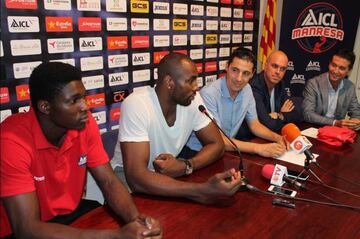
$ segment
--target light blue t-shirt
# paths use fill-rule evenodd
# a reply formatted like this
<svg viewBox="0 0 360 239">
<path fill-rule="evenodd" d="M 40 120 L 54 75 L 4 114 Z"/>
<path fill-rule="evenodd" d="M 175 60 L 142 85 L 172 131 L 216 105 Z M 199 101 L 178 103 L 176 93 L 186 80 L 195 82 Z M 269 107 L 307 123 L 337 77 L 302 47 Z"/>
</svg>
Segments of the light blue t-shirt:
<svg viewBox="0 0 360 239">
<path fill-rule="evenodd" d="M 200 94 L 204 101 L 206 107 L 218 124 L 229 137 L 235 137 L 244 119 L 248 122 L 257 119 L 256 105 L 250 84 L 248 84 L 240 91 L 235 100 L 231 98 L 226 82 L 226 78 L 222 77 L 211 84 L 201 89 Z M 194 133 L 192 133 L 186 145 L 193 150 L 199 151 L 202 147 L 202 146 Z"/>
</svg>

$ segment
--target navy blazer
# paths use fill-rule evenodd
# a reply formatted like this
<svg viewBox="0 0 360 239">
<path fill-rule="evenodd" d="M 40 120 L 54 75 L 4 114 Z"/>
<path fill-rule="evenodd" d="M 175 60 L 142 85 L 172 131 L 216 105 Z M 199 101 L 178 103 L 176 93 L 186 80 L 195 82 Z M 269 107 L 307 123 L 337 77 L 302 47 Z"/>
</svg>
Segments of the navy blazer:
<svg viewBox="0 0 360 239">
<path fill-rule="evenodd" d="M 296 107 L 291 112 L 283 113 L 284 120 L 277 119 L 273 119 L 268 115 L 271 111 L 270 102 L 270 97 L 267 86 L 265 82 L 264 75 L 263 71 L 258 74 L 254 76 L 250 83 L 256 103 L 256 107 L 259 121 L 263 124 L 270 129 L 274 131 L 278 131 L 286 124 L 291 122 L 294 123 L 301 122 L 303 118 L 301 106 L 302 102 L 302 97 L 291 97 L 289 93 L 285 90 L 285 86 L 282 80 L 274 87 L 275 93 L 275 112 L 280 112 L 281 107 L 287 99 L 291 99 Z"/>
</svg>

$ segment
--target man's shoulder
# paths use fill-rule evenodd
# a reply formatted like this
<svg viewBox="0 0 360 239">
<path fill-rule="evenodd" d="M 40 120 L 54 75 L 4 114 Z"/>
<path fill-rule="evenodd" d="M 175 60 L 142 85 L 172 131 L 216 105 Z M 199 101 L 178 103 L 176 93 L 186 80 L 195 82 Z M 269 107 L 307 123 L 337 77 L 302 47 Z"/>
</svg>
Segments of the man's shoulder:
<svg viewBox="0 0 360 239">
<path fill-rule="evenodd" d="M 33 132 L 32 134 L 33 126 L 29 111 L 25 113 L 18 113 L 10 116 L 3 121 L 0 125 L 1 136 L 1 140 L 9 140 L 15 142 L 16 142 L 20 145 L 24 145 L 35 141 Z"/>
<path fill-rule="evenodd" d="M 146 87 L 139 90 L 137 90 L 133 92 L 128 96 L 124 99 L 123 104 L 134 103 L 138 103 L 142 102 L 142 99 L 147 99 L 151 98 L 151 93 L 154 89 L 150 87 Z"/>
<path fill-rule="evenodd" d="M 309 82 L 315 83 L 316 82 L 321 83 L 319 82 L 323 82 L 327 80 L 327 76 L 328 72 L 324 72 L 326 73 L 323 73 L 319 75 L 313 77 L 309 79 Z"/>
<path fill-rule="evenodd" d="M 202 96 L 206 95 L 210 95 L 219 94 L 221 93 L 221 81 L 225 79 L 223 78 L 219 78 L 213 82 L 203 87 L 200 91 L 200 92 Z"/>
</svg>

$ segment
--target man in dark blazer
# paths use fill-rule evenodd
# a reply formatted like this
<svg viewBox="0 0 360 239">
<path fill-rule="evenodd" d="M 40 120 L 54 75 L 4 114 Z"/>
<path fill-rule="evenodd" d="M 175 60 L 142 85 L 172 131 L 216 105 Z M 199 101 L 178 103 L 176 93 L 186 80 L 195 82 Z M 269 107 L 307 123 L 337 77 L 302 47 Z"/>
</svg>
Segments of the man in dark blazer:
<svg viewBox="0 0 360 239">
<path fill-rule="evenodd" d="M 360 106 L 356 94 L 354 85 L 347 77 L 352 68 L 355 61 L 355 54 L 351 51 L 343 49 L 333 55 L 329 64 L 329 71 L 313 78 L 308 81 L 303 93 L 304 99 L 303 103 L 304 119 L 308 122 L 323 125 L 333 125 L 350 128 L 356 130 L 360 130 Z M 345 119 L 346 115 L 348 115 L 350 119 Z"/>
<path fill-rule="evenodd" d="M 286 90 L 284 83 L 282 80 L 286 72 L 288 61 L 287 55 L 281 51 L 273 51 L 267 60 L 263 71 L 253 77 L 250 83 L 256 103 L 257 114 L 260 122 L 273 131 L 279 131 L 286 123 L 293 122 L 299 122 L 302 120 L 301 103 L 301 98 L 291 98 L 290 90 Z"/>
</svg>

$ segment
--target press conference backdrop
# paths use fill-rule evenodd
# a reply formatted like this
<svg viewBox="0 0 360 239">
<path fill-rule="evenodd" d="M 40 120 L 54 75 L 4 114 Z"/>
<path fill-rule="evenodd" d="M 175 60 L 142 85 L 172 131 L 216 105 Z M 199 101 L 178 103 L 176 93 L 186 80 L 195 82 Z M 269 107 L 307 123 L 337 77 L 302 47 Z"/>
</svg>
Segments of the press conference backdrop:
<svg viewBox="0 0 360 239">
<path fill-rule="evenodd" d="M 321 1 L 316 0 L 308 1 L 299 1 L 283 0 L 279 48 L 288 54 L 289 59 L 288 70 L 285 76 L 286 82 L 290 89 L 293 96 L 301 96 L 302 92 L 307 80 L 315 76 L 328 71 L 328 65 L 330 57 L 340 48 L 345 48 L 353 50 L 359 20 L 360 12 L 357 7 L 358 1 L 354 0 L 348 1 L 339 0 Z"/>
<path fill-rule="evenodd" d="M 32 70 L 43 61 L 61 61 L 69 63 L 81 69 L 87 93 L 86 100 L 101 130 L 105 131 L 117 127 L 120 114 L 120 104 L 127 95 L 140 87 L 154 85 L 157 74 L 157 65 L 162 57 L 170 52 L 177 51 L 189 55 L 195 62 L 199 73 L 198 84 L 202 86 L 217 79 L 224 71 L 226 63 L 233 48 L 243 46 L 253 49 L 257 54 L 258 10 L 259 0 L 216 0 L 190 1 L 87 0 L 3 0 L 1 4 L 1 40 L 0 45 L 1 67 L 0 96 L 1 120 L 12 114 L 28 110 L 29 100 L 28 79 Z"/>
</svg>

